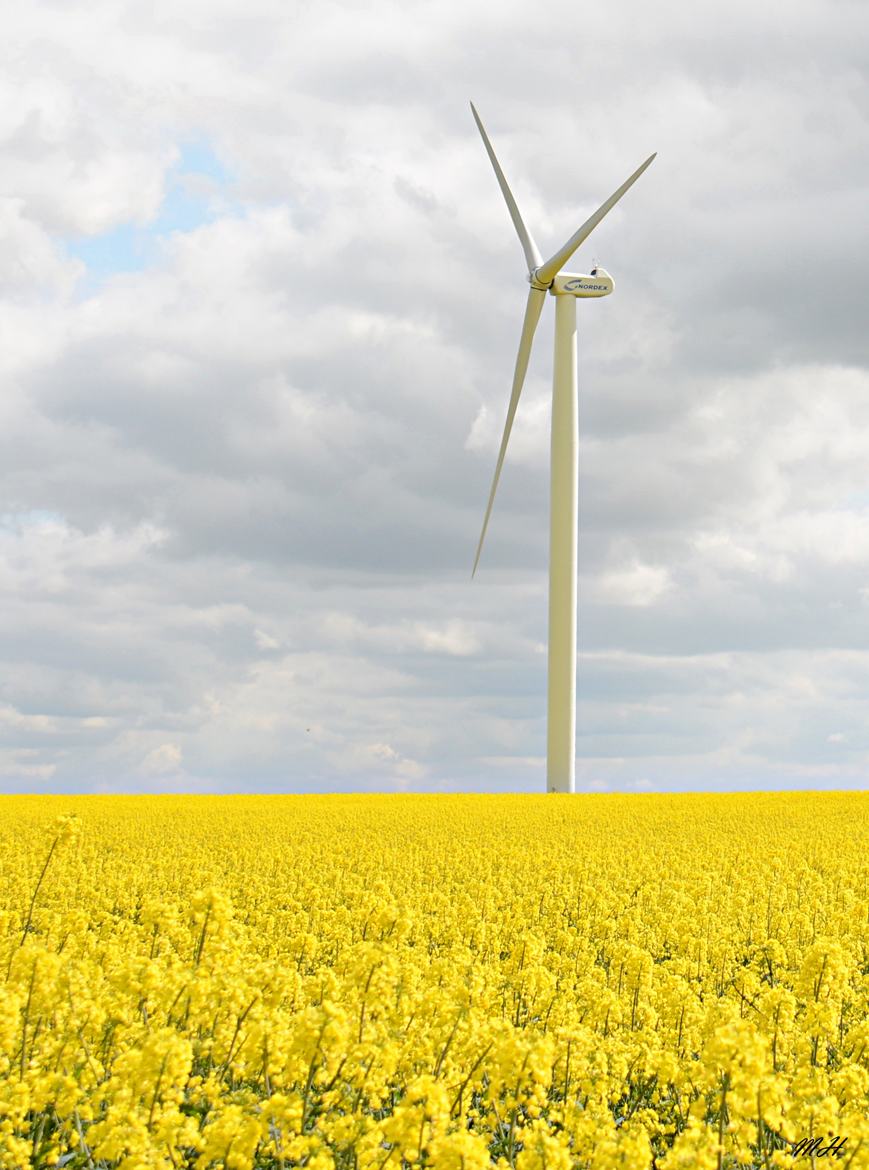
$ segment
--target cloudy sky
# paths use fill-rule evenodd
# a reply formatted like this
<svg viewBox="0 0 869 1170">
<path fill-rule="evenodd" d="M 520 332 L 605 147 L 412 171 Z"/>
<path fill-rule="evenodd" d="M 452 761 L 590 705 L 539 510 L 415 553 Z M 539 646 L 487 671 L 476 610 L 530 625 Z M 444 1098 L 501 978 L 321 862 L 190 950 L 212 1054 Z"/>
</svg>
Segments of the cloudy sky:
<svg viewBox="0 0 869 1170">
<path fill-rule="evenodd" d="M 869 7 L 849 0 L 548 4 L 329 0 L 67 0 L 18 6 L 4 28 L 0 85 L 0 781 L 2 791 L 544 790 L 549 418 L 553 306 L 547 303 L 478 575 L 469 577 L 503 423 L 526 292 L 522 255 L 467 105 L 474 99 L 541 250 L 548 255 L 654 149 L 659 158 L 576 256 L 576 268 L 603 263 L 618 284 L 613 298 L 579 304 L 581 465 L 577 789 L 596 791 L 864 787 L 869 761 L 869 79 Z"/>
</svg>

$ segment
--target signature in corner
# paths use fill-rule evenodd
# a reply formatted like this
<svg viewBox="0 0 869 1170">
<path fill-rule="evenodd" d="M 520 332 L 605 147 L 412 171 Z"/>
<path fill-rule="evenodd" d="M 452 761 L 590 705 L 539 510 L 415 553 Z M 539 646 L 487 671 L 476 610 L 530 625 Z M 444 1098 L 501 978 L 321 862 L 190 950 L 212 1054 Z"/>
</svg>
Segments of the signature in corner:
<svg viewBox="0 0 869 1170">
<path fill-rule="evenodd" d="M 839 1158 L 843 1156 L 843 1148 L 847 1141 L 847 1137 L 842 1138 L 837 1135 L 827 1145 L 824 1138 L 806 1138 L 794 1143 L 791 1153 L 794 1159 L 805 1156 L 816 1158 L 830 1156 Z"/>
</svg>

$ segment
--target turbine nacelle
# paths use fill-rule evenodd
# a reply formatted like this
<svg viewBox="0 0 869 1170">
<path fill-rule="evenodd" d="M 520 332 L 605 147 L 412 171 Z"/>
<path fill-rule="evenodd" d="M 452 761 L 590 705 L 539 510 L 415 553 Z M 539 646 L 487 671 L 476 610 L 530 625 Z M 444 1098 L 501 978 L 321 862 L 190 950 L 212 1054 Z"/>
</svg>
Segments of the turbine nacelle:
<svg viewBox="0 0 869 1170">
<path fill-rule="evenodd" d="M 549 289 L 551 295 L 569 295 L 579 298 L 595 298 L 610 295 L 614 289 L 614 281 L 608 272 L 601 267 L 597 267 L 589 274 L 577 274 L 566 272 L 559 273 L 554 279 Z"/>
</svg>

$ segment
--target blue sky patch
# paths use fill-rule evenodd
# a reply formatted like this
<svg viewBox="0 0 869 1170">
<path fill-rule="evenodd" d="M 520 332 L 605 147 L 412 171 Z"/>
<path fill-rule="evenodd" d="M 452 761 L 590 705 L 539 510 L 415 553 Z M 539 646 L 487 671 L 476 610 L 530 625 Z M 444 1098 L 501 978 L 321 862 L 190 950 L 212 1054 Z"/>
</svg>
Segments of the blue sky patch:
<svg viewBox="0 0 869 1170">
<path fill-rule="evenodd" d="M 68 253 L 84 262 L 88 270 L 85 283 L 90 286 L 118 273 L 140 271 L 156 260 L 159 240 L 173 232 L 189 232 L 214 218 L 214 199 L 226 189 L 231 177 L 209 145 L 199 139 L 180 145 L 180 157 L 167 174 L 166 193 L 156 219 L 145 225 L 126 223 L 100 235 L 74 238 L 64 241 Z"/>
<path fill-rule="evenodd" d="M 0 515 L 0 528 L 10 531 L 20 532 L 27 528 L 40 527 L 46 524 L 65 524 L 65 517 L 59 512 L 43 509 L 28 509 L 16 512 L 7 512 Z"/>
</svg>

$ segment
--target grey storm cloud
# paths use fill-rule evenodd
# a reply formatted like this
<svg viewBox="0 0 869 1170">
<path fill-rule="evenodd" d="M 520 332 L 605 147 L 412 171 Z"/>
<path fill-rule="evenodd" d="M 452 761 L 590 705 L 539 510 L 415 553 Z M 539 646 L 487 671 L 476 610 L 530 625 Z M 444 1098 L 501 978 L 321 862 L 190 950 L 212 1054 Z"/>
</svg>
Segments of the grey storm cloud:
<svg viewBox="0 0 869 1170">
<path fill-rule="evenodd" d="M 865 207 L 869 178 L 868 11 L 858 2 L 639 4 L 586 9 L 558 0 L 530 19 L 527 4 L 185 2 L 21 8 L 8 22 L 0 96 L 0 657 L 0 786 L 14 790 L 542 789 L 544 764 L 547 514 L 552 307 L 546 305 L 478 576 L 469 577 L 506 408 L 524 297 L 522 256 L 467 106 L 474 98 L 541 250 L 554 249 L 654 149 L 659 158 L 577 256 L 614 272 L 616 296 L 580 307 L 580 559 L 578 783 L 588 790 L 862 786 L 869 754 L 862 716 L 869 690 L 869 372 L 863 291 L 869 278 Z"/>
</svg>

